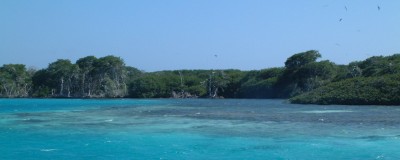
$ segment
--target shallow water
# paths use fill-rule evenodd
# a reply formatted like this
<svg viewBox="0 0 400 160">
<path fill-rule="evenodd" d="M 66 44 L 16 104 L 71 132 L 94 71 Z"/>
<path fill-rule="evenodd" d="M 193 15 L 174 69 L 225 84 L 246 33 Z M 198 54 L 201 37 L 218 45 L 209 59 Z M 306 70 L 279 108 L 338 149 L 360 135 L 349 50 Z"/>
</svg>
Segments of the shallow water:
<svg viewBox="0 0 400 160">
<path fill-rule="evenodd" d="M 341 106 L 301 105 L 289 104 L 282 100 L 204 100 L 200 99 L 190 100 L 174 99 L 158 100 L 133 100 L 129 99 L 111 100 L 48 99 L 0 99 L 0 159 L 189 159 L 193 160 L 216 159 L 247 159 L 251 160 L 264 159 L 353 159 L 400 159 L 400 107 L 394 106 Z"/>
</svg>

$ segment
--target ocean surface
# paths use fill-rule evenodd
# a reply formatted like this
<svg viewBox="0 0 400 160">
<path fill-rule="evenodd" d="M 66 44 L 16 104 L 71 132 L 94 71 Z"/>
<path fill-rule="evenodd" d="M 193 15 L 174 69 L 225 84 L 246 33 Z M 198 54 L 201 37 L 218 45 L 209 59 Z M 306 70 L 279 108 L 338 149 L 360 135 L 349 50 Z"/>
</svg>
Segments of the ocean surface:
<svg viewBox="0 0 400 160">
<path fill-rule="evenodd" d="M 283 100 L 240 100 L 200 99 L 157 99 L 145 100 L 127 99 L 105 100 L 57 99 L 0 99 L 0 160 L 6 160 L 55 159 L 60 160 L 98 159 L 133 160 L 186 160 L 219 160 L 223 159 L 236 160 L 328 160 L 347 159 L 362 160 L 377 159 L 400 160 L 400 106 L 350 106 L 328 105 L 304 105 L 290 104 Z"/>
</svg>

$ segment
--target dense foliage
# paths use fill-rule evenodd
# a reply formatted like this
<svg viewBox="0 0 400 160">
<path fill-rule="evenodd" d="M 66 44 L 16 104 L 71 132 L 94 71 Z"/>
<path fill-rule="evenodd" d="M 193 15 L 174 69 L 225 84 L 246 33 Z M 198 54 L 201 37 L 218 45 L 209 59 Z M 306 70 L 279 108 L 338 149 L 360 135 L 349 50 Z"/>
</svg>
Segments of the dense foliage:
<svg viewBox="0 0 400 160">
<path fill-rule="evenodd" d="M 121 58 L 113 56 L 108 56 L 100 58 L 97 58 L 93 56 L 88 56 L 78 60 L 74 65 L 70 60 L 60 59 L 52 63 L 45 69 L 40 70 L 35 73 L 32 78 L 33 89 L 30 94 L 35 97 L 96 97 L 100 98 L 109 97 L 111 98 L 116 97 L 126 97 L 128 94 L 128 82 L 142 73 L 140 71 L 132 67 L 126 67 L 123 60 Z"/>
<path fill-rule="evenodd" d="M 5 97 L 27 97 L 29 94 L 30 89 L 32 86 L 31 81 L 31 77 L 33 73 L 29 71 L 25 68 L 25 65 L 19 64 L 8 64 L 1 67 L 0 68 L 0 96 Z"/>
<path fill-rule="evenodd" d="M 21 64 L 7 64 L 0 67 L 0 97 L 61 97 L 92 98 L 113 98 L 120 97 L 143 98 L 195 98 L 199 97 L 206 98 L 289 98 L 292 103 L 341 104 L 400 104 L 399 97 L 400 83 L 400 54 L 389 56 L 379 56 L 371 57 L 363 61 L 353 62 L 347 65 L 338 65 L 327 60 L 317 61 L 322 56 L 317 50 L 311 50 L 295 54 L 287 59 L 284 67 L 273 68 L 249 71 L 231 70 L 184 70 L 149 72 L 143 72 L 133 67 L 126 66 L 122 58 L 109 56 L 99 58 L 92 56 L 83 57 L 74 63 L 66 59 L 60 59 L 49 64 L 47 68 L 39 70 L 27 69 Z"/>
<path fill-rule="evenodd" d="M 364 61 L 357 62 L 353 62 L 348 65 L 348 69 L 347 76 L 341 76 L 338 80 L 304 94 L 294 97 L 289 100 L 293 103 L 301 103 L 324 104 L 368 104 L 370 105 L 375 104 L 396 105 L 400 105 L 400 57 L 399 53 L 394 55 L 385 57 L 381 56 L 370 57 Z"/>
<path fill-rule="evenodd" d="M 293 103 L 322 104 L 352 104 L 369 105 L 376 104 L 393 105 L 400 104 L 400 74 L 394 75 L 387 75 L 380 77 L 359 77 L 348 79 L 342 81 L 334 82 L 325 86 L 318 88 L 310 92 L 294 97 L 290 99 Z"/>
<path fill-rule="evenodd" d="M 213 98 L 228 97 L 233 98 L 237 96 L 241 78 L 242 78 L 243 72 L 238 70 L 180 70 L 178 71 L 164 71 L 142 74 L 144 75 L 129 84 L 130 97 L 137 98 L 166 98 L 170 97 L 179 98 L 184 98 L 207 97 Z"/>
</svg>

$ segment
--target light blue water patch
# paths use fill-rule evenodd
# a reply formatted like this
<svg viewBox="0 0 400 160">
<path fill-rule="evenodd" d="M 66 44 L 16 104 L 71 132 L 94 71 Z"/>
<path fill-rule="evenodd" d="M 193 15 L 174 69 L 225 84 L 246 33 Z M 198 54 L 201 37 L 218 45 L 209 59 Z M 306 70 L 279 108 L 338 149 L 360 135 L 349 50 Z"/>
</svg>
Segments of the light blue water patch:
<svg viewBox="0 0 400 160">
<path fill-rule="evenodd" d="M 363 159 L 400 159 L 400 122 L 400 110 L 395 106 L 339 106 L 293 105 L 281 100 L 128 100 L 111 100 L 15 99 L 10 100 L 2 99 L 0 105 L 3 109 L 0 113 L 0 159 L 180 159 L 200 160 L 207 159 L 247 159 L 251 160 L 266 159 Z"/>
<path fill-rule="evenodd" d="M 13 147 L 13 149 L 0 150 L 2 159 L 196 159 L 200 160 L 203 159 L 399 159 L 398 147 L 400 147 L 398 138 L 393 137 L 387 137 L 381 140 L 357 139 L 347 138 L 317 137 L 283 137 L 279 138 L 255 137 L 204 136 L 204 135 L 180 133 L 152 133 L 144 134 L 126 133 L 120 134 L 116 133 L 100 134 L 61 134 L 57 135 L 51 134 L 25 134 L 21 133 L 13 136 L 12 140 L 17 143 L 5 144 L 2 138 L 2 146 Z"/>
</svg>

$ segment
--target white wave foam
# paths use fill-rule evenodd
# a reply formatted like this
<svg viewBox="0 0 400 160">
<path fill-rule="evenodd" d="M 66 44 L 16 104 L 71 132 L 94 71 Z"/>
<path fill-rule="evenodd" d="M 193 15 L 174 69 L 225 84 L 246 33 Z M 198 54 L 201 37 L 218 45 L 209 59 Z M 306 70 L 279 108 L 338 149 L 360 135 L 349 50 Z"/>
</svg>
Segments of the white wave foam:
<svg viewBox="0 0 400 160">
<path fill-rule="evenodd" d="M 331 113 L 341 113 L 354 112 L 350 110 L 312 110 L 310 111 L 301 111 L 301 113 L 312 113 L 316 114 Z"/>
<path fill-rule="evenodd" d="M 40 149 L 40 151 L 45 152 L 49 152 L 59 150 L 57 149 Z"/>
<path fill-rule="evenodd" d="M 105 122 L 112 122 L 114 120 L 112 119 L 107 119 L 109 120 L 105 120 Z"/>
</svg>

